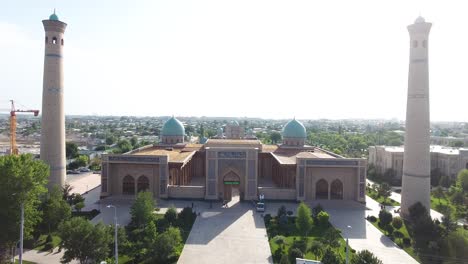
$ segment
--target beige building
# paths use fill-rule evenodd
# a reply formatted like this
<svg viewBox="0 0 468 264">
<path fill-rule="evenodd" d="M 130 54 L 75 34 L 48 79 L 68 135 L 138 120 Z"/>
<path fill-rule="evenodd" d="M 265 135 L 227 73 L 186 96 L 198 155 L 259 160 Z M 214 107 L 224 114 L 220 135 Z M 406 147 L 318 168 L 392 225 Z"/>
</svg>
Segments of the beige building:
<svg viewBox="0 0 468 264">
<path fill-rule="evenodd" d="M 468 170 L 468 149 L 460 149 L 441 146 L 433 146 L 430 147 L 430 158 L 431 170 L 438 168 L 442 174 L 450 177 L 455 178 L 460 170 L 467 168 Z M 397 147 L 393 146 L 373 146 L 368 148 L 369 154 L 368 163 L 374 165 L 378 173 L 383 174 L 389 169 L 393 169 L 395 172 L 395 179 L 402 179 L 403 169 L 403 161 L 404 147 L 400 146 Z"/>
<path fill-rule="evenodd" d="M 181 198 L 215 200 L 230 200 L 234 194 L 238 194 L 242 200 L 257 200 L 261 193 L 269 200 L 306 200 L 327 199 L 350 200 L 365 202 L 366 159 L 348 159 L 316 147 L 304 145 L 306 132 L 305 128 L 297 119 L 287 123 L 283 130 L 284 140 L 282 145 L 265 145 L 255 139 L 230 139 L 216 138 L 210 139 L 204 144 L 191 144 L 183 142 L 170 142 L 163 140 L 168 136 L 180 135 L 184 125 L 171 119 L 163 126 L 161 143 L 144 147 L 122 155 L 104 155 L 102 166 L 102 197 L 127 195 L 134 196 L 138 191 L 151 190 L 156 198 Z"/>
</svg>

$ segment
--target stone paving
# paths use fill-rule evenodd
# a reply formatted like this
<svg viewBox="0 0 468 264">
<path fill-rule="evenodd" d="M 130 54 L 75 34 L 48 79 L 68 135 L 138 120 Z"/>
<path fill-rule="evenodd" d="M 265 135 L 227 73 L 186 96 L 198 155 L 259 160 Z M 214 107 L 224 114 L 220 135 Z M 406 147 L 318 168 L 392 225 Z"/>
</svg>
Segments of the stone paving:
<svg viewBox="0 0 468 264">
<path fill-rule="evenodd" d="M 182 264 L 217 263 L 229 264 L 246 263 L 272 263 L 272 259 L 266 231 L 263 219 L 259 213 L 255 212 L 253 205 L 247 202 L 243 203 L 239 203 L 229 204 L 229 208 L 222 208 L 221 203 L 213 203 L 213 208 L 204 210 L 197 218 L 191 231 L 178 262 Z"/>
</svg>

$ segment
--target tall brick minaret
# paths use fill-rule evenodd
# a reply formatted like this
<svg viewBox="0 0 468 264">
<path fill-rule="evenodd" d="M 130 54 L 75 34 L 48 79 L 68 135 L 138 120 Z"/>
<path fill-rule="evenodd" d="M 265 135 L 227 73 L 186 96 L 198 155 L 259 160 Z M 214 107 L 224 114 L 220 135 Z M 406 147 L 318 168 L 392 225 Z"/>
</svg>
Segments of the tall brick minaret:
<svg viewBox="0 0 468 264">
<path fill-rule="evenodd" d="M 424 18 L 418 17 L 414 24 L 408 26 L 408 30 L 410 35 L 410 54 L 407 103 L 405 143 L 404 156 L 402 186 L 401 210 L 402 216 L 408 216 L 410 207 L 419 201 L 429 212 L 430 208 L 430 122 L 429 89 L 428 54 L 428 37 L 432 24 L 425 22 Z"/>
<path fill-rule="evenodd" d="M 41 135 L 40 154 L 41 159 L 50 166 L 49 189 L 54 185 L 63 186 L 65 181 L 66 174 L 65 139 L 65 121 L 63 95 L 64 91 L 63 66 L 64 33 L 67 24 L 60 21 L 55 12 L 46 20 L 42 21 L 45 31 L 45 50 L 44 67 L 43 86 L 42 109 Z"/>
</svg>

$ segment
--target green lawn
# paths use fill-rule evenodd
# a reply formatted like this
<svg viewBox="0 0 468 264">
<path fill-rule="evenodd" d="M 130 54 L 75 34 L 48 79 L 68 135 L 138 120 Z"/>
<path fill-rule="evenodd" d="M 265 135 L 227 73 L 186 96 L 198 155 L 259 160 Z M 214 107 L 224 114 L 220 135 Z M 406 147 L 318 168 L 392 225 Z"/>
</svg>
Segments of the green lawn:
<svg viewBox="0 0 468 264">
<path fill-rule="evenodd" d="M 431 209 L 435 210 L 441 213 L 444 213 L 447 209 L 450 210 L 451 214 L 451 215 L 454 219 L 456 216 L 456 208 L 446 197 L 441 199 L 433 197 L 432 193 L 431 195 Z"/>
<path fill-rule="evenodd" d="M 285 237 L 285 242 L 283 247 L 283 251 L 287 253 L 289 249 L 295 240 L 301 240 L 302 238 L 299 234 L 294 223 L 295 217 L 289 217 L 288 223 L 286 229 L 285 227 L 286 232 L 278 232 L 280 235 Z M 326 227 L 321 227 L 314 224 L 307 238 L 307 247 L 308 249 L 314 240 L 320 240 L 328 229 L 334 229 L 334 227 L 330 225 Z M 270 224 L 265 223 L 267 227 L 267 231 L 269 239 L 270 248 L 273 255 L 280 246 L 273 240 L 274 236 L 272 236 Z M 340 255 L 343 261 L 344 261 L 346 253 L 345 251 L 346 243 L 342 237 L 339 239 L 340 247 L 332 249 Z M 306 252 L 304 258 L 314 260 L 318 259 L 314 254 L 310 252 Z M 352 249 L 350 247 L 350 259 L 353 254 Z M 325 251 L 325 248 L 322 249 Z"/>
<path fill-rule="evenodd" d="M 36 262 L 26 261 L 28 260 L 23 260 L 23 262 L 22 260 L 23 264 L 36 264 Z M 17 264 L 18 263 L 19 264 L 19 261 L 18 259 L 15 259 L 15 264 Z"/>
<path fill-rule="evenodd" d="M 401 204 L 397 202 L 390 198 L 387 198 L 384 202 L 384 198 L 378 195 L 378 193 L 371 189 L 367 187 L 366 190 L 366 194 L 370 197 L 378 202 L 378 203 L 383 204 L 389 206 L 398 206 Z"/>
<path fill-rule="evenodd" d="M 46 240 L 48 235 L 46 234 L 42 234 L 44 235 L 41 235 L 35 245 L 34 249 L 40 251 L 46 251 L 50 249 L 45 245 L 47 245 Z M 54 248 L 58 246 L 60 244 L 61 240 L 57 235 L 53 233 L 52 236 L 52 248 Z"/>
<path fill-rule="evenodd" d="M 401 248 L 419 262 L 420 262 L 419 258 L 411 245 L 409 246 L 404 245 L 402 241 L 404 239 L 402 238 L 394 238 L 393 236 L 389 236 L 389 238 L 393 241 Z M 404 238 L 410 238 L 409 234 L 406 227 L 405 223 L 403 223 L 403 226 L 397 231 L 399 231 L 403 234 Z M 378 225 L 379 221 L 377 218 L 377 222 L 373 222 L 369 221 L 385 235 L 388 233 Z"/>
</svg>

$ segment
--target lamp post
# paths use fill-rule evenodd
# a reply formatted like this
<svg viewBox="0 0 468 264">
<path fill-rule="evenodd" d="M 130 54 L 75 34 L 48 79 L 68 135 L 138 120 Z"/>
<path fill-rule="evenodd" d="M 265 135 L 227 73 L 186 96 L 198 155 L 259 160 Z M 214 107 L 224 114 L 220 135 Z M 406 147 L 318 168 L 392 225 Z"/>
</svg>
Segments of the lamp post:
<svg viewBox="0 0 468 264">
<path fill-rule="evenodd" d="M 344 263 L 349 264 L 349 241 L 348 237 L 350 236 L 347 236 L 346 241 L 346 262 Z M 352 227 L 348 225 L 347 228 L 351 229 Z"/>
<path fill-rule="evenodd" d="M 117 219 L 117 210 L 115 206 L 113 205 L 107 205 L 107 208 L 114 208 L 114 220 L 115 238 L 115 263 L 118 264 L 118 240 Z"/>
</svg>

